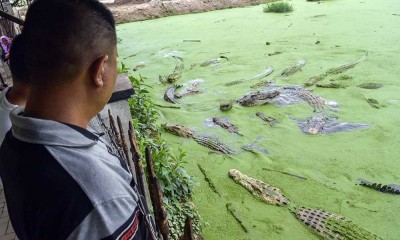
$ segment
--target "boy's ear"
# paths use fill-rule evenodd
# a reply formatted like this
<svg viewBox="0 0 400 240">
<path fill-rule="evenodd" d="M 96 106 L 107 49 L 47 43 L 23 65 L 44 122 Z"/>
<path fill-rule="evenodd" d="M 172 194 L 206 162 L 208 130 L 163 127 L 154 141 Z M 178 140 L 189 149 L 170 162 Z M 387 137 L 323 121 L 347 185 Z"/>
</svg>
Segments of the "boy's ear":
<svg viewBox="0 0 400 240">
<path fill-rule="evenodd" d="M 109 58 L 108 55 L 104 55 L 97 59 L 93 62 L 90 68 L 91 70 L 90 74 L 91 76 L 90 77 L 93 83 L 98 87 L 102 87 L 104 84 L 103 77 L 106 69 L 107 62 Z"/>
</svg>

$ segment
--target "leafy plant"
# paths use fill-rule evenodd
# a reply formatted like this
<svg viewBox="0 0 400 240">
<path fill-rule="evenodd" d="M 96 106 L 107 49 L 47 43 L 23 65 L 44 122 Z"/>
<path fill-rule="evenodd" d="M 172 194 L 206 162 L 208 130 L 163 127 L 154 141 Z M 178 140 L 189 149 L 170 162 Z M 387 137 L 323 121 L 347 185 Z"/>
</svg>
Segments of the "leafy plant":
<svg viewBox="0 0 400 240">
<path fill-rule="evenodd" d="M 123 62 L 121 62 L 121 68 L 118 68 L 118 74 L 127 73 L 128 73 L 129 69 L 127 68 Z"/>
<path fill-rule="evenodd" d="M 279 2 L 275 2 L 266 4 L 263 9 L 264 12 L 270 12 L 281 13 L 290 12 L 294 10 L 293 6 L 290 4 L 286 2 L 281 1 Z"/>
<path fill-rule="evenodd" d="M 174 202 L 176 203 L 171 207 L 167 207 L 169 217 L 170 237 L 173 239 L 179 239 L 179 237 L 183 235 L 183 230 L 185 223 L 187 217 L 191 217 L 193 225 L 193 230 L 195 235 L 199 235 L 201 231 L 200 218 L 195 207 L 193 203 L 189 202 L 183 203 Z"/>
<path fill-rule="evenodd" d="M 194 227 L 199 234 L 200 230 L 200 217 L 194 206 L 190 201 L 192 192 L 191 185 L 195 183 L 192 177 L 188 175 L 184 167 L 186 153 L 180 149 L 174 153 L 161 136 L 161 130 L 160 126 L 156 124 L 159 115 L 148 94 L 148 89 L 152 87 L 143 83 L 145 78 L 139 75 L 139 78 L 129 77 L 135 89 L 135 93 L 129 101 L 130 107 L 139 147 L 143 156 L 145 147 L 151 148 L 155 171 L 164 195 L 163 201 L 166 206 L 168 211 L 170 230 L 170 235 L 171 239 L 178 239 L 183 231 L 184 224 L 187 216 L 191 217 L 193 222 Z M 122 68 L 126 67 L 122 62 Z"/>
</svg>

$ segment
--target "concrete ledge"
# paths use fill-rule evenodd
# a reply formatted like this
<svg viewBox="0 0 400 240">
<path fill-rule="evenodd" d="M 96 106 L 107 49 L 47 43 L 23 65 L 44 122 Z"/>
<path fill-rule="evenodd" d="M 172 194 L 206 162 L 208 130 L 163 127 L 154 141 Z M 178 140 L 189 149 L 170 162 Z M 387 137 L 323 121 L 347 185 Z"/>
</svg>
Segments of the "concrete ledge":
<svg viewBox="0 0 400 240">
<path fill-rule="evenodd" d="M 127 100 L 128 99 L 134 94 L 134 90 L 127 74 L 119 74 L 117 78 L 116 84 L 114 90 L 114 91 L 108 103 L 111 103 L 123 100 Z"/>
</svg>

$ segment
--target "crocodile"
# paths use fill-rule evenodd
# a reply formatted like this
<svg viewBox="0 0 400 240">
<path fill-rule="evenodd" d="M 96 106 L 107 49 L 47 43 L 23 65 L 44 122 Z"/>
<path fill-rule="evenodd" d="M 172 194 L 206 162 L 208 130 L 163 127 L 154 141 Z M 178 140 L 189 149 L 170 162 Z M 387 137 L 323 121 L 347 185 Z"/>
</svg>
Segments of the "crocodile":
<svg viewBox="0 0 400 240">
<path fill-rule="evenodd" d="M 177 56 L 172 56 L 175 60 L 176 61 L 176 65 L 174 70 L 172 74 L 169 75 L 165 78 L 167 78 L 167 82 L 172 83 L 181 78 L 183 70 L 184 70 L 184 63 L 182 58 Z"/>
<path fill-rule="evenodd" d="M 251 152 L 256 154 L 257 152 L 255 151 L 256 149 L 254 145 L 252 144 L 247 144 L 249 145 L 245 145 L 240 148 L 246 151 Z"/>
<path fill-rule="evenodd" d="M 250 107 L 259 105 L 263 105 L 271 102 L 272 100 L 280 95 L 280 92 L 276 90 L 270 90 L 272 91 L 257 92 L 248 94 L 244 96 L 240 99 L 238 101 L 239 104 L 246 107 Z"/>
<path fill-rule="evenodd" d="M 312 116 L 305 120 L 298 120 L 296 121 L 298 125 L 304 133 L 316 135 L 317 134 L 329 134 L 339 132 L 347 132 L 355 130 L 365 129 L 369 127 L 367 124 L 352 123 L 344 122 L 339 122 L 335 116 L 323 116 L 323 114 L 319 114 Z"/>
<path fill-rule="evenodd" d="M 351 221 L 340 215 L 333 213 L 328 212 L 323 210 L 302 207 L 297 209 L 292 210 L 293 212 L 299 220 L 316 234 L 320 237 L 325 240 L 335 240 L 333 239 L 348 240 L 352 239 L 356 240 L 361 239 L 369 240 L 382 239 L 374 234 L 362 228 Z"/>
<path fill-rule="evenodd" d="M 241 185 L 251 192 L 254 196 L 258 198 L 262 201 L 268 204 L 280 206 L 286 206 L 290 204 L 289 200 L 285 197 L 280 189 L 272 186 L 260 180 L 255 179 L 247 176 L 243 174 L 239 171 L 235 169 L 231 169 L 229 172 L 229 176 L 237 183 Z"/>
<path fill-rule="evenodd" d="M 165 76 L 159 75 L 159 79 L 160 83 L 165 84 L 163 85 L 167 84 L 167 77 Z"/>
<path fill-rule="evenodd" d="M 327 83 L 323 84 L 323 83 L 318 84 L 317 82 L 316 87 L 323 88 L 346 88 L 347 86 L 341 83 L 335 82 L 329 82 L 331 83 Z"/>
<path fill-rule="evenodd" d="M 295 65 L 290 66 L 284 70 L 283 70 L 281 74 L 280 72 L 280 77 L 287 77 L 292 75 L 300 70 L 301 70 L 301 69 L 306 63 L 306 61 L 304 60 L 299 60 L 297 64 Z"/>
<path fill-rule="evenodd" d="M 383 84 L 377 83 L 364 83 L 357 85 L 359 88 L 370 89 L 377 89 L 383 87 Z"/>
<path fill-rule="evenodd" d="M 381 192 L 387 193 L 400 195 L 400 185 L 394 184 L 390 184 L 386 185 L 378 183 L 372 183 L 364 179 L 360 178 L 356 180 L 358 181 L 360 185 L 370 188 L 374 189 Z"/>
<path fill-rule="evenodd" d="M 327 73 L 324 73 L 319 75 L 311 77 L 304 85 L 305 87 L 309 87 L 317 84 L 318 87 L 334 88 L 338 88 L 340 87 L 344 88 L 348 86 L 344 85 L 343 85 L 339 83 L 335 83 L 331 84 L 332 83 L 326 84 L 318 84 L 317 83 L 325 79 L 328 75 Z M 336 79 L 336 80 L 349 80 L 353 79 L 353 77 L 346 75 L 344 75 L 337 78 Z M 331 81 L 335 81 L 335 79 L 332 79 L 331 80 Z"/>
<path fill-rule="evenodd" d="M 360 63 L 366 60 L 368 53 L 365 53 L 360 59 L 354 62 L 342 65 L 341 66 L 332 68 L 327 70 L 326 73 L 327 74 L 337 74 L 342 73 L 354 67 Z"/>
<path fill-rule="evenodd" d="M 255 144 L 257 143 L 250 143 L 252 144 L 245 145 L 240 148 L 246 151 L 251 152 L 255 154 L 259 154 L 257 153 L 260 152 L 264 154 L 269 154 L 269 151 L 268 150 L 261 147 L 257 145 Z"/>
<path fill-rule="evenodd" d="M 274 70 L 270 65 L 268 68 L 261 73 L 253 77 L 254 78 L 244 79 L 237 80 L 230 82 L 226 83 L 225 86 L 231 86 L 240 84 L 247 81 L 257 80 L 265 77 L 271 74 Z"/>
<path fill-rule="evenodd" d="M 256 116 L 263 120 L 263 121 L 268 122 L 270 126 L 275 126 L 278 122 L 277 120 L 271 117 L 266 116 L 262 113 L 260 112 L 256 112 Z"/>
<path fill-rule="evenodd" d="M 264 80 L 250 86 L 250 88 L 257 88 L 265 86 L 271 84 L 275 83 L 276 82 L 272 79 L 268 80 Z"/>
<path fill-rule="evenodd" d="M 292 94 L 306 102 L 314 109 L 314 112 L 320 112 L 326 109 L 326 103 L 327 103 L 325 99 L 319 96 L 314 94 L 310 91 L 304 88 L 297 86 L 289 85 L 284 87 L 281 93 L 281 94 L 286 93 Z"/>
<path fill-rule="evenodd" d="M 325 74 L 322 74 L 315 76 L 309 78 L 307 82 L 304 83 L 305 88 L 306 87 L 310 87 L 323 80 L 327 77 L 327 74 L 323 73 Z"/>
<path fill-rule="evenodd" d="M 193 132 L 192 130 L 181 125 L 174 125 L 166 124 L 162 124 L 163 129 L 164 129 L 168 132 L 181 137 L 189 138 L 193 136 Z"/>
<path fill-rule="evenodd" d="M 226 145 L 222 143 L 216 138 L 208 136 L 195 134 L 194 136 L 193 134 L 193 139 L 199 144 L 209 148 L 213 150 L 221 152 L 225 154 L 234 154 L 235 152 L 235 151 Z"/>
<path fill-rule="evenodd" d="M 241 80 L 237 80 L 229 82 L 224 84 L 226 86 L 232 86 L 240 84 L 246 81 L 243 79 L 239 79 Z"/>
<path fill-rule="evenodd" d="M 164 101 L 165 100 L 172 103 L 177 103 L 176 97 L 175 94 L 175 90 L 182 87 L 182 85 L 174 85 L 170 87 L 165 91 L 164 97 Z"/>
<path fill-rule="evenodd" d="M 338 76 L 337 80 L 349 80 L 353 79 L 353 77 L 348 75 L 343 75 L 339 77 Z"/>
<path fill-rule="evenodd" d="M 175 97 L 177 98 L 181 98 L 185 96 L 201 93 L 200 91 L 196 89 L 189 88 L 181 92 L 177 93 L 175 93 Z"/>
<path fill-rule="evenodd" d="M 214 117 L 213 116 L 212 121 L 217 125 L 218 125 L 232 133 L 237 133 L 235 134 L 242 135 L 238 132 L 238 128 L 234 125 L 233 124 L 223 120 L 222 118 Z"/>
<path fill-rule="evenodd" d="M 175 97 L 177 98 L 181 98 L 185 96 L 201 93 L 203 92 L 197 89 L 197 87 L 205 80 L 199 79 L 189 80 L 188 84 L 184 84 L 188 87 L 182 91 L 178 93 L 175 93 Z"/>
<path fill-rule="evenodd" d="M 274 68 L 270 66 L 261 73 L 257 75 L 252 78 L 248 79 L 248 81 L 255 80 L 257 80 L 265 77 L 271 74 L 274 70 Z"/>
<path fill-rule="evenodd" d="M 314 85 L 318 82 L 323 80 L 329 75 L 339 74 L 344 72 L 354 67 L 365 60 L 367 59 L 368 53 L 365 53 L 359 60 L 354 62 L 342 65 L 341 66 L 328 69 L 326 72 L 316 76 L 311 77 L 304 85 L 305 87 L 309 87 Z M 345 80 L 350 78 L 344 78 L 341 80 Z"/>
<path fill-rule="evenodd" d="M 221 57 L 211 59 L 203 62 L 203 63 L 200 64 L 200 67 L 206 67 L 213 64 L 217 64 L 221 62 L 220 61 L 223 59 L 226 59 L 228 62 L 228 58 L 224 56 L 219 56 Z"/>
</svg>

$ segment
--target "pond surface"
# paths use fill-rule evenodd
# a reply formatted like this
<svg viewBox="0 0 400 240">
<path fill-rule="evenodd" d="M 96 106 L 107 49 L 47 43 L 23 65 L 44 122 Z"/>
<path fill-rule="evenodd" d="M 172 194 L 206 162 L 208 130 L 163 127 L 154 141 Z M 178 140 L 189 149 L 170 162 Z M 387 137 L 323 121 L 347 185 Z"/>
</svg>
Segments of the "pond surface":
<svg viewBox="0 0 400 240">
<path fill-rule="evenodd" d="M 229 157 L 221 154 L 215 154 L 192 139 L 183 139 L 167 133 L 162 134 L 174 149 L 181 148 L 187 152 L 187 172 L 199 181 L 199 186 L 194 186 L 194 201 L 203 219 L 203 234 L 205 239 L 318 239 L 285 207 L 274 206 L 261 202 L 245 189 L 228 177 L 228 170 L 234 169 L 281 189 L 287 198 L 298 206 L 318 208 L 345 216 L 356 224 L 385 239 L 400 239 L 400 196 L 382 193 L 356 184 L 358 178 L 385 184 L 400 184 L 400 65 L 400 5 L 397 0 L 388 0 L 383 3 L 371 0 L 351 1 L 340 0 L 318 3 L 302 0 L 293 0 L 294 12 L 287 14 L 264 13 L 261 6 L 171 17 L 118 25 L 118 37 L 123 40 L 119 45 L 119 59 L 132 69 L 138 65 L 145 66 L 132 74 L 146 76 L 146 83 L 154 87 L 149 91 L 155 104 L 170 105 L 163 98 L 164 92 L 171 84 L 164 85 L 159 82 L 159 75 L 168 76 L 175 69 L 175 56 L 182 57 L 185 66 L 181 78 L 175 83 L 184 85 L 182 90 L 194 85 L 202 93 L 185 96 L 177 100 L 180 109 L 160 108 L 160 123 L 180 124 L 193 129 L 198 133 L 217 137 L 237 153 Z M 268 90 L 268 88 L 249 88 L 262 80 L 274 80 L 274 88 L 281 88 L 287 85 L 302 85 L 312 77 L 326 73 L 329 69 L 357 61 L 365 55 L 366 59 L 341 74 L 328 74 L 319 84 L 339 83 L 346 88 L 322 88 L 314 86 L 308 87 L 311 93 L 326 100 L 327 107 L 324 112 L 338 122 L 361 124 L 368 127 L 346 132 L 305 134 L 299 126 L 299 122 L 304 125 L 315 113 L 306 100 L 285 106 L 273 103 L 260 106 L 246 107 L 234 104 L 232 109 L 226 112 L 220 112 L 219 103 L 238 99 L 252 92 Z M 232 133 L 212 123 L 213 116 L 232 122 L 241 134 Z M 245 222 L 247 234 L 227 211 L 226 203 L 231 203 Z M 302 69 L 287 77 L 279 77 L 283 70 L 298 63 L 301 59 L 306 61 Z M 197 165 L 202 166 L 213 181 L 221 196 L 212 191 Z M 255 115 L 258 111 L 278 122 L 272 126 Z M 358 88 L 358 84 L 379 83 L 383 87 L 375 89 Z M 200 66 L 205 61 L 222 56 L 228 58 L 204 67 Z M 261 79 L 250 80 L 261 76 L 270 66 L 274 68 L 274 73 Z M 257 147 L 253 153 L 241 150 L 241 146 L 251 144 Z M 235 80 L 245 81 L 240 84 L 229 86 L 224 85 Z M 281 172 L 303 177 L 299 178 Z"/>
</svg>

